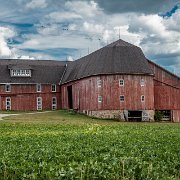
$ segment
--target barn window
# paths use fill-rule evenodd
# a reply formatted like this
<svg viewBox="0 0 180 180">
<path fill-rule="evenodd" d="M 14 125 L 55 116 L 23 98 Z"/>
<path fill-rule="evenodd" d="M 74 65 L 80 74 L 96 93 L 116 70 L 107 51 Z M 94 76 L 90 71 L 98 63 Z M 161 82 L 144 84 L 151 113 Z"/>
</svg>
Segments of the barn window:
<svg viewBox="0 0 180 180">
<path fill-rule="evenodd" d="M 52 97 L 52 110 L 56 110 L 57 108 L 57 98 L 56 97 Z"/>
<path fill-rule="evenodd" d="M 121 79 L 119 81 L 119 86 L 124 86 L 124 81 L 125 80 Z"/>
<path fill-rule="evenodd" d="M 37 92 L 41 92 L 42 90 L 41 84 L 37 84 L 36 86 L 36 90 Z"/>
<path fill-rule="evenodd" d="M 144 86 L 145 84 L 145 83 L 144 79 L 141 79 L 141 86 Z"/>
<path fill-rule="evenodd" d="M 6 84 L 5 87 L 5 92 L 11 92 L 11 85 L 10 84 Z"/>
<path fill-rule="evenodd" d="M 11 72 L 11 76 L 14 77 L 31 77 L 31 70 L 27 69 L 19 69 L 15 70 L 17 69 L 12 69 Z"/>
<path fill-rule="evenodd" d="M 11 98 L 10 97 L 6 97 L 6 110 L 11 110 Z"/>
<path fill-rule="evenodd" d="M 42 98 L 41 97 L 37 97 L 37 110 L 42 110 Z"/>
<path fill-rule="evenodd" d="M 98 102 L 101 103 L 102 101 L 102 96 L 98 96 Z"/>
<path fill-rule="evenodd" d="M 141 97 L 141 102 L 144 102 L 145 100 L 145 96 L 143 94 Z"/>
<path fill-rule="evenodd" d="M 51 87 L 52 92 L 56 92 L 56 84 L 52 84 Z"/>
<path fill-rule="evenodd" d="M 101 80 L 97 80 L 97 86 L 100 87 L 102 86 L 102 81 Z"/>
<path fill-rule="evenodd" d="M 124 98 L 125 100 L 124 95 L 121 95 L 120 97 L 120 101 L 123 102 L 124 102 Z"/>
</svg>

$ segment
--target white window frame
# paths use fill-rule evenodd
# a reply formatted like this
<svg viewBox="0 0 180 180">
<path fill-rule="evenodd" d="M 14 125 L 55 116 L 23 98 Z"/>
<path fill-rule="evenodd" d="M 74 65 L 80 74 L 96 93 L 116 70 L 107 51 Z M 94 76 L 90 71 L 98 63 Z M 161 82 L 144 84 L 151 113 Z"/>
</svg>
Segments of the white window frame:
<svg viewBox="0 0 180 180">
<path fill-rule="evenodd" d="M 31 77 L 31 70 L 29 69 L 12 69 L 11 72 L 11 77 Z"/>
<path fill-rule="evenodd" d="M 11 92 L 11 85 L 9 84 L 5 84 L 5 92 Z M 9 90 L 8 88 L 9 86 Z"/>
<path fill-rule="evenodd" d="M 11 97 L 6 97 L 6 110 L 11 110 Z M 9 106 L 8 104 L 9 101 Z"/>
<path fill-rule="evenodd" d="M 98 94 L 98 103 L 102 103 L 102 96 L 99 96 Z"/>
<path fill-rule="evenodd" d="M 56 92 L 56 84 L 52 84 L 51 86 L 51 90 L 52 92 Z"/>
<path fill-rule="evenodd" d="M 144 78 L 143 80 L 142 78 L 140 83 L 142 87 L 143 85 L 144 87 L 145 83 Z"/>
<path fill-rule="evenodd" d="M 125 100 L 125 96 L 124 95 L 120 95 L 119 100 L 120 98 L 120 102 L 124 102 Z"/>
<path fill-rule="evenodd" d="M 42 110 L 42 97 L 37 97 L 36 101 L 37 105 L 37 110 Z"/>
<path fill-rule="evenodd" d="M 145 102 L 145 96 L 143 95 L 141 95 L 141 102 Z"/>
<path fill-rule="evenodd" d="M 102 87 L 102 80 L 100 79 L 97 80 L 97 85 L 98 87 Z"/>
<path fill-rule="evenodd" d="M 124 79 L 119 79 L 119 86 L 124 86 Z"/>
<path fill-rule="evenodd" d="M 40 84 L 36 84 L 36 92 L 42 92 L 42 85 Z"/>
<path fill-rule="evenodd" d="M 52 97 L 52 110 L 57 110 L 57 98 L 56 97 Z M 54 100 L 56 100 L 54 101 Z M 55 103 L 54 103 L 55 102 Z"/>
</svg>

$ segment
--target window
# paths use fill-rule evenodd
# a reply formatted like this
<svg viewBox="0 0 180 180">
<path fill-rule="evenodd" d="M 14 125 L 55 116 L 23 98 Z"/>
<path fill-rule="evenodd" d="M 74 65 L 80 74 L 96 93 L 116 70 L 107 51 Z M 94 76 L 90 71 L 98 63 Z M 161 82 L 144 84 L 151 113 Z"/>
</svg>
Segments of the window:
<svg viewBox="0 0 180 180">
<path fill-rule="evenodd" d="M 52 97 L 52 110 L 56 110 L 57 108 L 57 101 L 56 97 Z"/>
<path fill-rule="evenodd" d="M 6 97 L 6 110 L 11 110 L 11 98 L 10 97 Z"/>
<path fill-rule="evenodd" d="M 36 90 L 37 92 L 41 92 L 42 91 L 41 84 L 37 84 L 36 86 Z"/>
<path fill-rule="evenodd" d="M 20 70 L 22 69 L 14 70 L 15 69 L 11 70 L 11 76 L 14 77 L 31 77 L 31 70 L 27 69 L 27 70 L 24 69 Z"/>
<path fill-rule="evenodd" d="M 144 79 L 141 79 L 141 86 L 144 86 L 145 82 Z"/>
<path fill-rule="evenodd" d="M 144 102 L 145 100 L 145 96 L 143 94 L 141 97 L 141 102 Z"/>
<path fill-rule="evenodd" d="M 124 86 L 124 81 L 125 80 L 121 79 L 119 81 L 119 86 Z"/>
<path fill-rule="evenodd" d="M 120 101 L 123 102 L 124 102 L 124 98 L 125 100 L 124 95 L 121 95 L 120 97 Z"/>
<path fill-rule="evenodd" d="M 102 81 L 101 80 L 97 80 L 97 86 L 100 87 L 102 86 Z"/>
<path fill-rule="evenodd" d="M 5 92 L 11 92 L 11 85 L 10 84 L 6 84 L 5 87 Z"/>
<path fill-rule="evenodd" d="M 37 97 L 37 110 L 42 110 L 42 98 L 41 97 Z"/>
<path fill-rule="evenodd" d="M 101 103 L 102 101 L 102 96 L 98 96 L 98 102 Z"/>
<path fill-rule="evenodd" d="M 51 88 L 52 92 L 56 92 L 56 85 L 54 84 L 52 84 Z"/>
</svg>

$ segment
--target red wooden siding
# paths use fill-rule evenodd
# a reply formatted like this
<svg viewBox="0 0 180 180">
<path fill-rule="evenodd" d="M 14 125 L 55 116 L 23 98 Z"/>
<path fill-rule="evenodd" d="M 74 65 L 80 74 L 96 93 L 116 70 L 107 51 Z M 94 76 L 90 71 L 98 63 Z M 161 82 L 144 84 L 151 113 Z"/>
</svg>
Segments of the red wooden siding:
<svg viewBox="0 0 180 180">
<path fill-rule="evenodd" d="M 11 88 L 11 92 L 5 92 L 5 85 L 0 85 L 0 110 L 5 110 L 6 108 L 6 97 L 11 97 L 11 110 L 27 110 L 25 111 L 32 110 L 37 110 L 37 106 L 36 101 L 37 97 L 42 97 L 42 110 L 51 110 L 52 108 L 52 97 L 56 97 L 57 99 L 57 109 L 60 109 L 60 88 L 57 84 L 56 91 L 57 92 L 51 92 L 51 85 L 46 85 L 42 84 L 42 91 L 40 92 L 36 92 L 36 85 L 13 85 L 12 83 Z"/>
<path fill-rule="evenodd" d="M 149 63 L 155 75 L 154 80 L 154 89 L 155 109 L 162 110 L 180 110 L 180 78 L 170 73 L 157 65 L 153 63 Z"/>
<path fill-rule="evenodd" d="M 150 110 L 154 110 L 154 99 L 153 80 L 153 76 L 137 75 L 103 75 L 97 76 L 87 78 L 77 81 L 66 84 L 61 86 L 62 94 L 62 108 L 68 109 L 68 98 L 67 87 L 72 84 L 73 96 L 73 108 L 81 111 L 86 110 L 125 110 L 123 109 L 130 110 L 143 110 L 145 109 Z M 125 102 L 120 102 L 119 96 L 123 94 L 125 98 Z M 119 79 L 124 79 L 124 86 L 119 86 Z M 102 82 L 102 87 L 98 87 L 97 82 L 100 78 Z M 98 103 L 98 95 L 103 97 L 102 103 Z M 141 95 L 145 95 L 145 102 L 141 102 Z M 141 79 L 144 79 L 145 85 L 141 87 Z"/>
<path fill-rule="evenodd" d="M 154 72 L 155 75 L 154 80 L 154 97 L 155 101 L 154 108 L 157 110 L 171 110 L 172 116 L 172 121 L 175 122 L 180 122 L 180 78 L 167 71 L 161 67 L 157 65 L 152 62 L 149 62 L 149 64 Z"/>
</svg>

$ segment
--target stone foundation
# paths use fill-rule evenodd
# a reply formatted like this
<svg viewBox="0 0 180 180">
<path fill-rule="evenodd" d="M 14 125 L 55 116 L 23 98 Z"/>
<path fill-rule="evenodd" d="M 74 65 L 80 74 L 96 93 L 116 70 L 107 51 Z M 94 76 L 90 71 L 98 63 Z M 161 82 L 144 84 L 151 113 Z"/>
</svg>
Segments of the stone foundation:
<svg viewBox="0 0 180 180">
<path fill-rule="evenodd" d="M 85 111 L 84 109 L 83 113 L 89 116 L 94 117 L 105 119 L 116 119 L 120 121 L 128 121 L 128 110 L 105 110 L 91 111 L 89 110 Z M 142 121 L 145 122 L 154 121 L 154 110 L 142 110 Z"/>
</svg>

